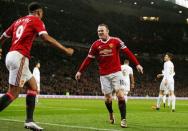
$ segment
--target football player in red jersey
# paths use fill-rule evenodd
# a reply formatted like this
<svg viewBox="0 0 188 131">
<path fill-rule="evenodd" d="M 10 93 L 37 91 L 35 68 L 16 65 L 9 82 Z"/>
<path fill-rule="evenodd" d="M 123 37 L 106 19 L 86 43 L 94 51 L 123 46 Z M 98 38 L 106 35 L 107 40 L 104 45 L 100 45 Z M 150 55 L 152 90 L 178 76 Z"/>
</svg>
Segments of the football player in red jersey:
<svg viewBox="0 0 188 131">
<path fill-rule="evenodd" d="M 43 128 L 39 126 L 35 123 L 33 119 L 33 115 L 35 107 L 35 100 L 37 92 L 37 85 L 35 80 L 29 68 L 30 51 L 33 43 L 33 41 L 37 35 L 41 37 L 44 41 L 59 49 L 64 53 L 70 56 L 73 54 L 74 50 L 71 48 L 67 48 L 60 43 L 48 34 L 45 28 L 45 26 L 42 20 L 41 19 L 43 16 L 43 11 L 42 7 L 39 3 L 35 2 L 31 2 L 28 6 L 29 15 L 23 17 L 13 22 L 11 26 L 1 35 L 0 40 L 1 45 L 7 38 L 11 38 L 12 42 L 11 47 L 6 57 L 6 64 L 7 68 L 9 71 L 9 89 L 7 93 L 0 98 L 0 111 L 1 111 L 7 107 L 11 102 L 17 98 L 20 92 L 20 91 L 26 82 L 28 83 L 29 87 L 27 91 L 26 102 L 26 120 L 24 124 L 25 128 L 27 128 L 35 130 L 43 130 Z"/>
<path fill-rule="evenodd" d="M 126 105 L 124 95 L 124 86 L 123 75 L 121 71 L 121 66 L 119 54 L 120 50 L 122 50 L 127 56 L 136 66 L 137 70 L 142 73 L 143 73 L 143 69 L 136 58 L 133 54 L 125 45 L 123 41 L 116 37 L 111 37 L 109 34 L 109 29 L 107 25 L 105 24 L 100 24 L 98 27 L 98 31 L 97 29 L 99 39 L 94 42 L 91 47 L 87 56 L 81 65 L 78 71 L 75 76 L 75 79 L 78 80 L 80 79 L 81 75 L 83 72 L 88 66 L 93 59 L 96 58 L 97 62 L 98 62 L 100 78 L 101 86 L 102 91 L 105 97 L 105 104 L 109 112 L 110 122 L 112 125 L 115 121 L 113 113 L 112 104 L 112 94 L 114 90 L 118 99 L 118 104 L 121 116 L 121 124 L 120 124 L 122 128 L 126 128 L 127 127 L 126 116 Z"/>
</svg>

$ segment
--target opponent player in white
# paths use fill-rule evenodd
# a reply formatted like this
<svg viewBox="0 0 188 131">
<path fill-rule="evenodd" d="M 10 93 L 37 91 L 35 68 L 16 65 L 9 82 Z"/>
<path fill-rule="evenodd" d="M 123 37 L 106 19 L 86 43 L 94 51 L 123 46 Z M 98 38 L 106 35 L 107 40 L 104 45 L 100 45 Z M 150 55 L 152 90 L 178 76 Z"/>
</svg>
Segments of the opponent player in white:
<svg viewBox="0 0 188 131">
<path fill-rule="evenodd" d="M 33 75 L 35 79 L 37 84 L 37 88 L 38 94 L 36 96 L 36 102 L 37 104 L 39 100 L 37 99 L 39 99 L 38 96 L 40 93 L 40 69 L 39 71 L 40 67 L 40 62 L 37 62 L 33 70 Z"/>
<path fill-rule="evenodd" d="M 125 60 L 123 66 L 122 64 L 121 69 L 122 71 L 125 84 L 124 83 L 125 87 L 125 101 L 127 102 L 128 99 L 127 96 L 130 90 L 130 86 L 132 88 L 134 88 L 134 82 L 135 84 L 134 80 L 133 71 L 132 67 L 129 66 L 129 60 Z"/>
<path fill-rule="evenodd" d="M 163 77 L 163 78 L 160 85 L 160 89 L 159 96 L 157 100 L 157 108 L 155 109 L 159 110 L 160 108 L 160 101 L 162 98 L 164 94 L 164 93 L 166 90 L 169 91 L 169 98 L 171 102 L 172 100 L 172 112 L 176 111 L 175 110 L 175 102 L 176 100 L 174 92 L 174 77 L 175 73 L 174 70 L 174 66 L 171 60 L 173 56 L 171 53 L 166 53 L 164 57 L 164 62 L 165 60 L 163 72 L 162 74 L 158 74 L 157 76 L 158 78 Z"/>
</svg>

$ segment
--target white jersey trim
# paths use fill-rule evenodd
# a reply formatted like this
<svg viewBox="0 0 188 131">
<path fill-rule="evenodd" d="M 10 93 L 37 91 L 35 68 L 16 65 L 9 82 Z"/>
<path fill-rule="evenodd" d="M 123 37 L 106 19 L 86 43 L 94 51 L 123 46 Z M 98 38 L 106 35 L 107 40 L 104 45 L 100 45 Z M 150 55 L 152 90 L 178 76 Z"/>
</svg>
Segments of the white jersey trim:
<svg viewBox="0 0 188 131">
<path fill-rule="evenodd" d="M 48 34 L 47 31 L 42 31 L 38 33 L 39 35 L 39 36 L 43 34 Z"/>
<path fill-rule="evenodd" d="M 121 42 L 120 45 L 121 45 L 121 49 L 124 49 L 128 47 L 126 46 L 125 46 L 124 42 Z"/>
<path fill-rule="evenodd" d="M 96 57 L 92 55 L 88 55 L 89 58 L 94 58 Z"/>
<path fill-rule="evenodd" d="M 12 36 L 7 35 L 5 31 L 3 34 L 3 36 L 7 37 L 5 38 L 10 38 Z"/>
</svg>

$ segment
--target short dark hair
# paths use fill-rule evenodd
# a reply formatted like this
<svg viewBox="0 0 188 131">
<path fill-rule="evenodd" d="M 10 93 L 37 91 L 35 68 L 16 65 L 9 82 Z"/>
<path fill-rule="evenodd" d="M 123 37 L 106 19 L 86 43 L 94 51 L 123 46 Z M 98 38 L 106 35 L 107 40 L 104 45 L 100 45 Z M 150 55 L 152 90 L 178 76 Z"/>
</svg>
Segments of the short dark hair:
<svg viewBox="0 0 188 131">
<path fill-rule="evenodd" d="M 169 52 L 166 52 L 166 56 L 167 54 L 172 61 L 173 58 L 173 54 Z"/>
<path fill-rule="evenodd" d="M 97 25 L 99 26 L 103 26 L 106 27 L 109 31 L 109 28 L 107 24 L 102 23 L 102 24 Z"/>
<path fill-rule="evenodd" d="M 125 64 L 129 63 L 129 61 L 130 60 L 126 59 L 124 61 Z"/>
<path fill-rule="evenodd" d="M 36 10 L 38 9 L 42 9 L 42 6 L 37 2 L 32 2 L 28 5 L 28 9 L 29 13 L 31 13 Z"/>
</svg>

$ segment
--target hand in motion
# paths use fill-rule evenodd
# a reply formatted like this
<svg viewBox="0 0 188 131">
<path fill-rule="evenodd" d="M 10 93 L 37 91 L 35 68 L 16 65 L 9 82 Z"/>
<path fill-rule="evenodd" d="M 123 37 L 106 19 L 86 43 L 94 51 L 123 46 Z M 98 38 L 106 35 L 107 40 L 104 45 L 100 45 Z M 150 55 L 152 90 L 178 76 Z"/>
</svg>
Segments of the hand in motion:
<svg viewBox="0 0 188 131">
<path fill-rule="evenodd" d="M 141 65 L 137 65 L 136 67 L 139 73 L 140 72 L 142 75 L 143 73 L 143 67 Z"/>
<path fill-rule="evenodd" d="M 158 73 L 157 78 L 161 78 L 163 75 L 164 74 L 159 74 Z"/>
<path fill-rule="evenodd" d="M 81 76 L 81 72 L 77 72 L 75 76 L 75 78 L 77 81 L 80 80 Z"/>
<path fill-rule="evenodd" d="M 66 53 L 68 56 L 72 56 L 74 52 L 74 49 L 70 48 L 67 48 Z"/>
</svg>

